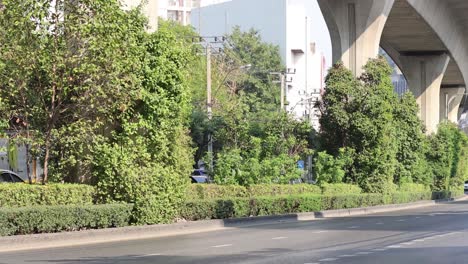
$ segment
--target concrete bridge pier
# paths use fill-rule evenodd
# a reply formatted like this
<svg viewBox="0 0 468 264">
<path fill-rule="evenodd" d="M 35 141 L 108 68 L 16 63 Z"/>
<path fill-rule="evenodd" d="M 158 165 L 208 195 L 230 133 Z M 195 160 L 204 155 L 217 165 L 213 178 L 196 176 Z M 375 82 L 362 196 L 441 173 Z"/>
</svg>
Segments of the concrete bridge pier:
<svg viewBox="0 0 468 264">
<path fill-rule="evenodd" d="M 441 83 L 451 57 L 447 53 L 441 53 L 443 54 L 419 55 L 414 55 L 400 56 L 400 64 L 403 72 L 408 82 L 409 88 L 416 98 L 417 102 L 420 107 L 420 116 L 426 126 L 427 132 L 429 134 L 436 132 L 440 119 L 441 105 Z"/>
<path fill-rule="evenodd" d="M 332 43 L 333 53 L 333 64 L 341 60 L 357 77 L 362 73 L 362 68 L 370 58 L 374 58 L 378 55 L 380 39 L 388 16 L 394 3 L 394 0 L 318 0 L 318 2 L 323 14 L 329 30 Z"/>
<path fill-rule="evenodd" d="M 458 117 L 460 104 L 462 100 L 465 89 L 464 87 L 458 87 L 456 88 L 445 88 L 441 89 L 440 96 L 440 120 L 448 120 L 455 123 L 458 123 Z"/>
</svg>

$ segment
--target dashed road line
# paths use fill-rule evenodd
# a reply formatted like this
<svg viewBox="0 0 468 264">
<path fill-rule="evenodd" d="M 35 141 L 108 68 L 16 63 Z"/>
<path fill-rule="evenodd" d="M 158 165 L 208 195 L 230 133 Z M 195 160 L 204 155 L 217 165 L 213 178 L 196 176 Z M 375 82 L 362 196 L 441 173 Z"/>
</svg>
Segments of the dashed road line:
<svg viewBox="0 0 468 264">
<path fill-rule="evenodd" d="M 338 258 L 342 258 L 353 257 L 357 256 L 354 254 L 344 254 L 346 255 L 342 255 L 338 256 Z"/>
<path fill-rule="evenodd" d="M 398 222 L 405 222 L 407 220 L 403 219 L 399 219 L 399 220 L 396 221 Z"/>
<path fill-rule="evenodd" d="M 403 246 L 399 245 L 389 245 L 391 246 L 387 246 L 387 248 L 400 248 Z"/>
<path fill-rule="evenodd" d="M 232 246 L 232 244 L 224 244 L 220 245 L 212 246 L 214 248 L 220 248 Z"/>
<path fill-rule="evenodd" d="M 376 225 L 383 225 L 385 223 L 381 222 L 377 222 Z"/>
<path fill-rule="evenodd" d="M 319 262 L 329 262 L 338 260 L 338 258 L 327 258 L 319 260 Z"/>
<path fill-rule="evenodd" d="M 371 251 L 377 251 L 375 252 L 380 251 L 385 251 L 388 249 L 384 248 L 377 248 L 379 249 L 374 249 Z"/>
<path fill-rule="evenodd" d="M 311 233 L 316 234 L 328 232 L 327 230 L 322 230 L 313 232 Z"/>
<path fill-rule="evenodd" d="M 272 240 L 278 240 L 287 239 L 287 237 L 276 237 L 272 238 Z"/>
<path fill-rule="evenodd" d="M 358 226 L 350 226 L 352 227 L 348 227 L 348 229 L 356 229 L 360 227 Z"/>
</svg>

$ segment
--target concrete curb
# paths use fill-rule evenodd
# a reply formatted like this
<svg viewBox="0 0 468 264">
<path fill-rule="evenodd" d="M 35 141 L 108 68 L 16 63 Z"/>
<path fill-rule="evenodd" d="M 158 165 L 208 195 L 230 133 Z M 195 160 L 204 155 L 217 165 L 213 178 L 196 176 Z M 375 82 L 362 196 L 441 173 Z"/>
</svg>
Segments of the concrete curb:
<svg viewBox="0 0 468 264">
<path fill-rule="evenodd" d="M 137 226 L 96 230 L 88 230 L 76 232 L 69 232 L 46 234 L 23 235 L 6 237 L 0 237 L 0 252 L 4 252 L 50 248 L 93 244 L 162 237 L 182 235 L 221 230 L 258 225 L 273 224 L 284 222 L 292 222 L 331 218 L 346 217 L 363 215 L 417 208 L 443 203 L 457 201 L 468 200 L 468 196 L 464 196 L 460 198 L 431 201 L 425 201 L 403 204 L 388 205 L 359 208 L 321 211 L 308 213 L 301 213 L 284 215 L 252 217 L 220 220 L 209 220 L 179 223 L 163 225 L 141 226 Z"/>
</svg>

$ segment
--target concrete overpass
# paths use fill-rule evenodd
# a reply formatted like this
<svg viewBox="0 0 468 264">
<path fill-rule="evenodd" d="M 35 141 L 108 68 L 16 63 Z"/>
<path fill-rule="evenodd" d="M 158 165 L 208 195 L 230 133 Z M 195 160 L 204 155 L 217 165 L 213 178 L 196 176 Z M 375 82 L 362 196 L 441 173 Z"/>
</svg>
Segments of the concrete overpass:
<svg viewBox="0 0 468 264">
<path fill-rule="evenodd" d="M 461 104 L 468 80 L 468 15 L 468 1 L 464 0 L 318 0 L 321 9 L 329 29 L 333 48 L 333 62 L 340 60 L 354 73 L 358 76 L 362 71 L 362 67 L 368 59 L 376 57 L 380 46 L 388 53 L 400 68 L 407 79 L 409 87 L 415 96 L 421 109 L 420 114 L 427 128 L 428 134 L 436 131 L 438 123 L 445 118 L 456 123 L 462 111 Z"/>
</svg>

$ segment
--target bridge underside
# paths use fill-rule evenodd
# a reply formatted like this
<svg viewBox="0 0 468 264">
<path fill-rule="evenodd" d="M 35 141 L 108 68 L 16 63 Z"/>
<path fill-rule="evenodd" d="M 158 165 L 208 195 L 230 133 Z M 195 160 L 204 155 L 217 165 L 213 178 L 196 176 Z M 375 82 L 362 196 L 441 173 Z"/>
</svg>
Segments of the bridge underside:
<svg viewBox="0 0 468 264">
<path fill-rule="evenodd" d="M 400 56 L 427 56 L 443 54 L 443 53 L 450 54 L 450 52 L 434 31 L 416 11 L 412 7 L 406 0 L 396 0 L 389 15 L 381 37 L 382 46 L 402 69 Z M 455 60 L 451 59 L 448 65 L 442 80 L 441 88 L 465 87 L 465 83 L 463 76 Z M 451 2 L 459 2 L 458 8 L 464 7 L 468 15 L 468 1 L 464 0 L 455 1 L 449 0 Z M 464 19 L 468 29 L 468 16 L 464 15 L 459 17 Z"/>
<path fill-rule="evenodd" d="M 318 0 L 329 29 L 333 47 L 333 62 L 340 60 L 353 71 L 356 75 L 360 74 L 362 67 L 368 59 L 377 56 L 376 46 L 380 45 L 390 56 L 400 68 L 407 79 L 409 87 L 415 96 L 421 109 L 420 115 L 426 126 L 429 134 L 437 129 L 437 124 L 444 119 L 457 122 L 460 114 L 464 111 L 468 111 L 468 101 L 465 96 L 465 106 L 462 99 L 466 91 L 466 83 L 468 83 L 468 15 L 468 1 L 463 0 Z"/>
</svg>

